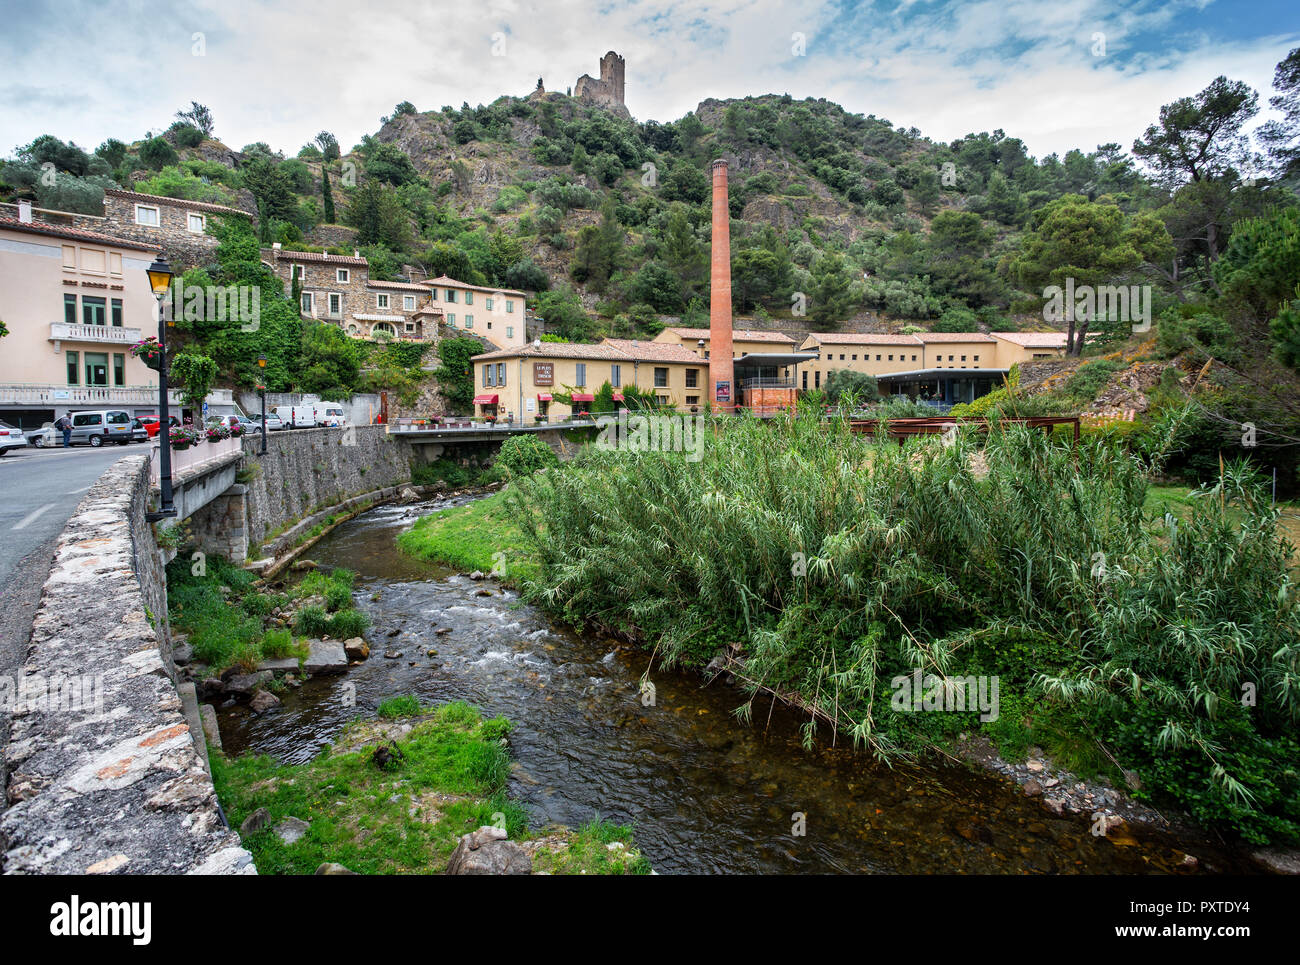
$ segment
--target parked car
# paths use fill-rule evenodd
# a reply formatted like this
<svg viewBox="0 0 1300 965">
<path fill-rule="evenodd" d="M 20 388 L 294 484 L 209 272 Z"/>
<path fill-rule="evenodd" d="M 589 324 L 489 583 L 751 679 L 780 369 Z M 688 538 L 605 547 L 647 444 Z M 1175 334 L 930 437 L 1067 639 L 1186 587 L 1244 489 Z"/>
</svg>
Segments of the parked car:
<svg viewBox="0 0 1300 965">
<path fill-rule="evenodd" d="M 150 436 L 147 429 L 140 418 L 134 418 L 132 424 L 132 442 L 149 442 Z"/>
<path fill-rule="evenodd" d="M 285 423 L 273 412 L 269 412 L 266 417 L 266 428 L 268 432 L 282 430 L 286 428 Z M 261 424 L 261 419 L 260 414 L 255 414 L 249 417 L 253 425 L 254 429 L 260 432 Z"/>
<path fill-rule="evenodd" d="M 158 417 L 154 415 L 140 416 L 138 420 L 142 423 L 147 432 L 148 438 L 152 439 L 158 434 L 160 427 L 160 421 Z"/>
<path fill-rule="evenodd" d="M 28 446 L 27 440 L 22 430 L 0 421 L 0 457 L 6 455 L 9 450 Z"/>
<path fill-rule="evenodd" d="M 299 428 L 314 428 L 317 424 L 317 403 L 302 403 L 294 406 L 278 406 L 273 409 L 273 413 L 290 429 Z"/>
<path fill-rule="evenodd" d="M 128 412 L 121 410 L 100 410 L 74 413 L 72 417 L 73 426 L 71 440 L 72 444 L 87 443 L 93 447 L 100 447 L 106 442 L 115 442 L 122 446 L 131 443 L 133 418 Z"/>
<path fill-rule="evenodd" d="M 348 423 L 341 403 L 325 401 L 319 401 L 314 404 L 316 408 L 316 425 L 330 427 L 345 427 Z"/>
<path fill-rule="evenodd" d="M 238 425 L 246 432 L 251 431 L 258 426 L 247 416 L 240 414 L 224 414 L 226 415 L 209 416 L 205 421 L 205 425 L 222 425 L 228 428 Z"/>
<path fill-rule="evenodd" d="M 61 433 L 55 429 L 52 422 L 46 422 L 38 429 L 28 431 L 26 435 L 27 444 L 37 448 L 41 448 L 61 445 Z"/>
</svg>

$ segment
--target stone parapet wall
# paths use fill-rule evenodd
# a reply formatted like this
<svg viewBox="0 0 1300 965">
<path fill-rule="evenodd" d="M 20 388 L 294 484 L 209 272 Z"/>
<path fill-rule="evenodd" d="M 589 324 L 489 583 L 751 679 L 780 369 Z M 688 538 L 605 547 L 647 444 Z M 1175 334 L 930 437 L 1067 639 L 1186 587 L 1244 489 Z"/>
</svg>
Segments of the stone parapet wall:
<svg viewBox="0 0 1300 965">
<path fill-rule="evenodd" d="M 251 434 L 244 439 L 247 503 L 245 524 L 250 555 L 290 525 L 322 509 L 336 505 L 354 496 L 403 483 L 410 480 L 412 449 L 404 440 L 388 435 L 384 426 L 356 426 L 345 429 L 300 429 L 279 431 L 268 435 L 266 456 L 258 455 L 261 434 Z"/>
<path fill-rule="evenodd" d="M 250 856 L 223 821 L 212 783 L 188 726 L 174 681 L 167 622 L 165 578 L 145 512 L 149 492 L 148 457 L 127 456 L 108 469 L 88 492 L 60 536 L 49 579 L 44 586 L 21 679 L 29 682 L 87 681 L 74 698 L 64 689 L 59 700 L 34 698 L 14 709 L 11 736 L 4 755 L 8 765 L 7 808 L 0 816 L 0 859 L 5 873 L 256 873 Z"/>
</svg>

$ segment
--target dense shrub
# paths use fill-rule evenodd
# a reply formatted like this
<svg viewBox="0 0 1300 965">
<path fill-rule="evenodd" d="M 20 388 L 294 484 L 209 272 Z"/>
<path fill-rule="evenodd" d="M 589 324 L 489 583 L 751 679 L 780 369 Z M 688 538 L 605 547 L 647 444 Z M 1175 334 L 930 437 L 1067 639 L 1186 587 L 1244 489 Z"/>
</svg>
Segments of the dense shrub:
<svg viewBox="0 0 1300 965">
<path fill-rule="evenodd" d="M 496 461 L 497 465 L 505 467 L 513 475 L 528 475 L 540 469 L 558 465 L 558 458 L 549 445 L 535 435 L 515 435 L 503 442 Z"/>
</svg>

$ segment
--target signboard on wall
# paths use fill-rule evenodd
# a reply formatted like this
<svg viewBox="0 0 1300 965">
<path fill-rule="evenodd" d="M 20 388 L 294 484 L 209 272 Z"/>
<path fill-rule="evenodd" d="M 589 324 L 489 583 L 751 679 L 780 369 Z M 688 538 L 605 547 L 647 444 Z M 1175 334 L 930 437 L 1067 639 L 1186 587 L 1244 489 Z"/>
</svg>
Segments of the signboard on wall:
<svg viewBox="0 0 1300 965">
<path fill-rule="evenodd" d="M 535 411 L 535 400 L 532 398 L 528 398 L 525 403 L 527 412 L 531 413 Z"/>
<path fill-rule="evenodd" d="M 715 400 L 719 403 L 731 403 L 731 384 L 730 380 L 719 380 L 715 382 Z"/>
<path fill-rule="evenodd" d="M 533 362 L 533 381 L 536 386 L 554 386 L 554 363 L 550 362 Z"/>
</svg>

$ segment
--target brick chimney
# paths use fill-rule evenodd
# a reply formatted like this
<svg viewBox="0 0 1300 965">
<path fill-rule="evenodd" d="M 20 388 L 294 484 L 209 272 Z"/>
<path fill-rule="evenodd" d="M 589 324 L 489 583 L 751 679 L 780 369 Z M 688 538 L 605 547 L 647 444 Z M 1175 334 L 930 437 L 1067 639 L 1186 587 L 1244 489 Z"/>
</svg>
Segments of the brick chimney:
<svg viewBox="0 0 1300 965">
<path fill-rule="evenodd" d="M 721 409 L 729 411 L 734 409 L 737 396 L 733 375 L 732 309 L 729 232 L 728 170 L 725 159 L 712 161 L 712 212 L 709 377 L 711 388 L 707 398 Z"/>
</svg>

